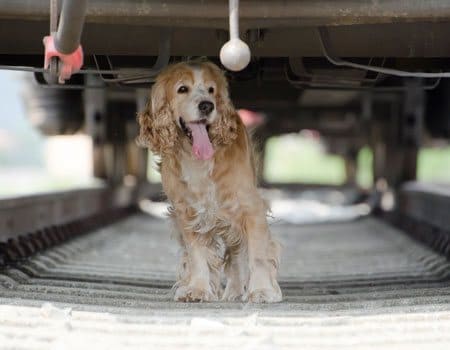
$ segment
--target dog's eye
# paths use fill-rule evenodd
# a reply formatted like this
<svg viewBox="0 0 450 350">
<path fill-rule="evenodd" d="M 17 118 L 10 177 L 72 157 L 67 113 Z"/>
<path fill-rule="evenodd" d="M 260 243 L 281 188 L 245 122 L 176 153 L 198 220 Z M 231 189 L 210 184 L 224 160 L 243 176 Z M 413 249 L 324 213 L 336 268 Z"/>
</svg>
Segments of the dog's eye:
<svg viewBox="0 0 450 350">
<path fill-rule="evenodd" d="M 208 90 L 208 91 L 210 94 L 214 93 L 214 88 L 212 87 L 211 86 Z"/>
<path fill-rule="evenodd" d="M 177 91 L 177 92 L 181 94 L 183 93 L 187 93 L 189 91 L 188 87 L 183 85 L 184 86 L 180 86 Z"/>
</svg>

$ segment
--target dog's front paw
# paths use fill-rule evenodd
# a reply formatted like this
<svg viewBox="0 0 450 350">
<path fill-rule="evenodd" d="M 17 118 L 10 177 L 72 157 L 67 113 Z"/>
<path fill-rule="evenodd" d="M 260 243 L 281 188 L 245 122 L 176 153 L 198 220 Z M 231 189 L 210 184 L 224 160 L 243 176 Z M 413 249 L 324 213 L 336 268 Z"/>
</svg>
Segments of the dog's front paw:
<svg viewBox="0 0 450 350">
<path fill-rule="evenodd" d="M 182 302 L 204 302 L 217 301 L 218 297 L 209 290 L 200 288 L 192 287 L 194 286 L 182 286 L 178 287 L 175 293 L 174 300 Z"/>
<path fill-rule="evenodd" d="M 281 302 L 282 300 L 282 294 L 280 289 L 278 288 L 272 288 L 268 289 L 257 289 L 249 292 L 245 299 L 249 302 L 252 303 L 272 303 Z"/>
<path fill-rule="evenodd" d="M 239 301 L 243 301 L 243 296 L 244 292 L 240 290 L 242 289 L 240 288 L 234 288 L 227 285 L 221 299 L 223 301 L 228 301 L 232 302 Z"/>
</svg>

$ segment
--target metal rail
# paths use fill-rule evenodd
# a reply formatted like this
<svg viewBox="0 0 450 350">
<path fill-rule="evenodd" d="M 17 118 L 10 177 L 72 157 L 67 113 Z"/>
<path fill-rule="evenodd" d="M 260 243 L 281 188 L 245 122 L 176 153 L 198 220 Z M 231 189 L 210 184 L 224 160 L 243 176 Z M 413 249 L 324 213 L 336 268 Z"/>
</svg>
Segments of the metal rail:
<svg viewBox="0 0 450 350">
<path fill-rule="evenodd" d="M 149 185 L 140 185 L 142 186 L 110 188 L 105 187 L 84 189 L 0 200 L 0 266 L 9 263 L 31 256 L 37 252 L 67 240 L 72 237 L 111 223 L 135 211 L 139 198 L 150 196 L 159 190 Z"/>
<path fill-rule="evenodd" d="M 414 182 L 410 182 L 405 184 L 399 194 L 399 204 L 398 208 L 401 213 L 433 225 L 442 229 L 450 232 L 450 188 L 447 186 L 432 184 L 426 184 Z"/>
<path fill-rule="evenodd" d="M 397 207 L 394 213 L 387 215 L 386 218 L 395 226 L 401 229 L 414 238 L 430 247 L 450 260 L 450 191 L 449 187 L 433 184 L 426 184 L 415 182 L 409 182 L 402 187 L 397 196 Z"/>
<path fill-rule="evenodd" d="M 160 191 L 160 186 L 145 184 L 138 187 L 129 187 L 109 188 L 105 187 L 86 189 L 0 200 L 0 266 L 25 258 L 51 246 L 61 243 L 72 237 L 113 222 L 129 214 L 134 212 L 139 198 L 157 195 Z M 427 185 L 413 182 L 405 184 L 398 194 L 398 205 L 395 212 L 385 216 L 392 224 L 450 259 L 450 218 L 448 214 L 450 210 L 450 191 L 447 187 L 435 185 Z"/>
</svg>

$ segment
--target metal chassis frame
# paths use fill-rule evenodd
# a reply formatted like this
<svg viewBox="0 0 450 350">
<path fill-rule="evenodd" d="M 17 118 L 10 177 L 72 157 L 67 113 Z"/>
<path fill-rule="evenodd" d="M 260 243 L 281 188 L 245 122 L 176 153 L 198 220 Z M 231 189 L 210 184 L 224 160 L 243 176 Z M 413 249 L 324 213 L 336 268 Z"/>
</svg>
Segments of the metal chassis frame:
<svg viewBox="0 0 450 350">
<path fill-rule="evenodd" d="M 75 236 L 109 224 L 135 211 L 140 198 L 155 195 L 160 192 L 160 187 L 146 183 L 139 186 L 119 187 L 102 187 L 36 195 L 0 200 L 0 266 L 13 263 L 18 260 L 26 258 L 42 250 L 67 240 Z"/>
<path fill-rule="evenodd" d="M 417 240 L 423 243 L 444 256 L 450 260 L 450 191 L 448 187 L 431 184 L 427 184 L 415 182 L 409 182 L 404 184 L 398 193 L 397 198 L 397 206 L 394 212 L 386 214 L 382 214 L 390 223 L 399 228 Z"/>
<path fill-rule="evenodd" d="M 242 0 L 240 4 L 240 21 L 242 29 L 265 27 L 325 25 L 340 25 L 427 21 L 435 22 L 446 20 L 450 17 L 450 4 L 444 0 L 431 1 L 411 0 L 407 2 L 395 0 L 385 0 L 379 5 L 370 0 L 353 1 L 349 0 L 326 0 L 318 2 L 314 0 L 305 0 L 300 2 L 295 0 L 282 1 L 274 0 Z M 130 0 L 115 0 L 112 5 L 110 0 L 91 0 L 87 9 L 86 22 L 99 23 L 123 23 L 135 25 L 145 23 L 152 23 L 156 25 L 171 25 L 178 24 L 184 26 L 209 27 L 228 29 L 228 2 L 221 0 L 210 0 L 206 2 L 174 0 L 170 1 Z M 47 1 L 1 0 L 0 18 L 17 18 L 38 20 L 48 18 L 49 10 Z"/>
</svg>

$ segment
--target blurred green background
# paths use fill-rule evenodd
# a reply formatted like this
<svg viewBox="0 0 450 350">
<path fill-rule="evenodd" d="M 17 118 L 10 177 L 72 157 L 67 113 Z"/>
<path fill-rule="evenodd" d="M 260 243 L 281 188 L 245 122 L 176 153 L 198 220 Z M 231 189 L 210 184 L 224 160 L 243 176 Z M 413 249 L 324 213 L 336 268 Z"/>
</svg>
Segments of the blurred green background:
<svg viewBox="0 0 450 350">
<path fill-rule="evenodd" d="M 339 156 L 326 153 L 323 145 L 316 140 L 303 137 L 298 134 L 293 134 L 270 138 L 266 144 L 264 177 L 267 182 L 281 183 L 298 182 L 310 184 L 342 185 L 345 181 L 345 167 L 344 160 Z M 418 177 L 419 181 L 431 182 L 450 183 L 450 146 L 439 148 L 424 148 L 420 151 L 418 161 Z M 368 188 L 373 184 L 372 169 L 372 153 L 369 147 L 364 147 L 358 152 L 357 161 L 358 166 L 356 178 L 358 185 L 364 188 Z M 159 175 L 155 168 L 155 162 L 150 155 L 149 170 L 149 179 L 154 182 L 160 181 Z"/>
<path fill-rule="evenodd" d="M 341 157 L 324 153 L 323 146 L 313 140 L 288 135 L 269 139 L 266 150 L 266 166 L 264 174 L 267 180 L 273 182 L 297 182 L 340 185 L 345 182 L 345 165 Z M 418 161 L 418 180 L 428 182 L 450 182 L 450 146 L 439 148 L 424 148 L 420 150 Z M 360 150 L 357 160 L 358 165 L 357 176 L 357 183 L 363 187 L 370 187 L 373 181 L 372 176 L 372 153 L 369 147 L 365 147 Z"/>
<path fill-rule="evenodd" d="M 89 186 L 96 182 L 86 180 L 86 169 L 82 168 L 74 169 L 70 168 L 74 154 L 60 161 L 60 169 L 69 168 L 66 172 L 56 174 L 49 169 L 48 150 L 49 139 L 42 136 L 28 124 L 22 103 L 21 88 L 22 73 L 0 71 L 0 196 L 7 196 L 70 188 L 80 186 Z M 338 185 L 345 182 L 345 168 L 343 159 L 339 156 L 327 154 L 324 147 L 318 140 L 305 137 L 298 134 L 270 138 L 266 145 L 266 159 L 264 173 L 265 179 L 270 182 L 296 182 Z M 450 182 L 450 145 L 438 148 L 425 148 L 420 151 L 418 162 L 418 177 L 420 181 Z M 372 157 L 370 149 L 366 147 L 359 152 L 357 178 L 358 184 L 368 188 L 372 183 L 371 165 Z M 149 178 L 154 181 L 158 181 L 159 175 L 153 168 L 153 162 L 149 163 Z M 86 161 L 89 162 L 90 154 L 85 154 Z M 85 148 L 78 152 L 87 152 Z M 69 137 L 64 142 L 71 142 Z"/>
</svg>

